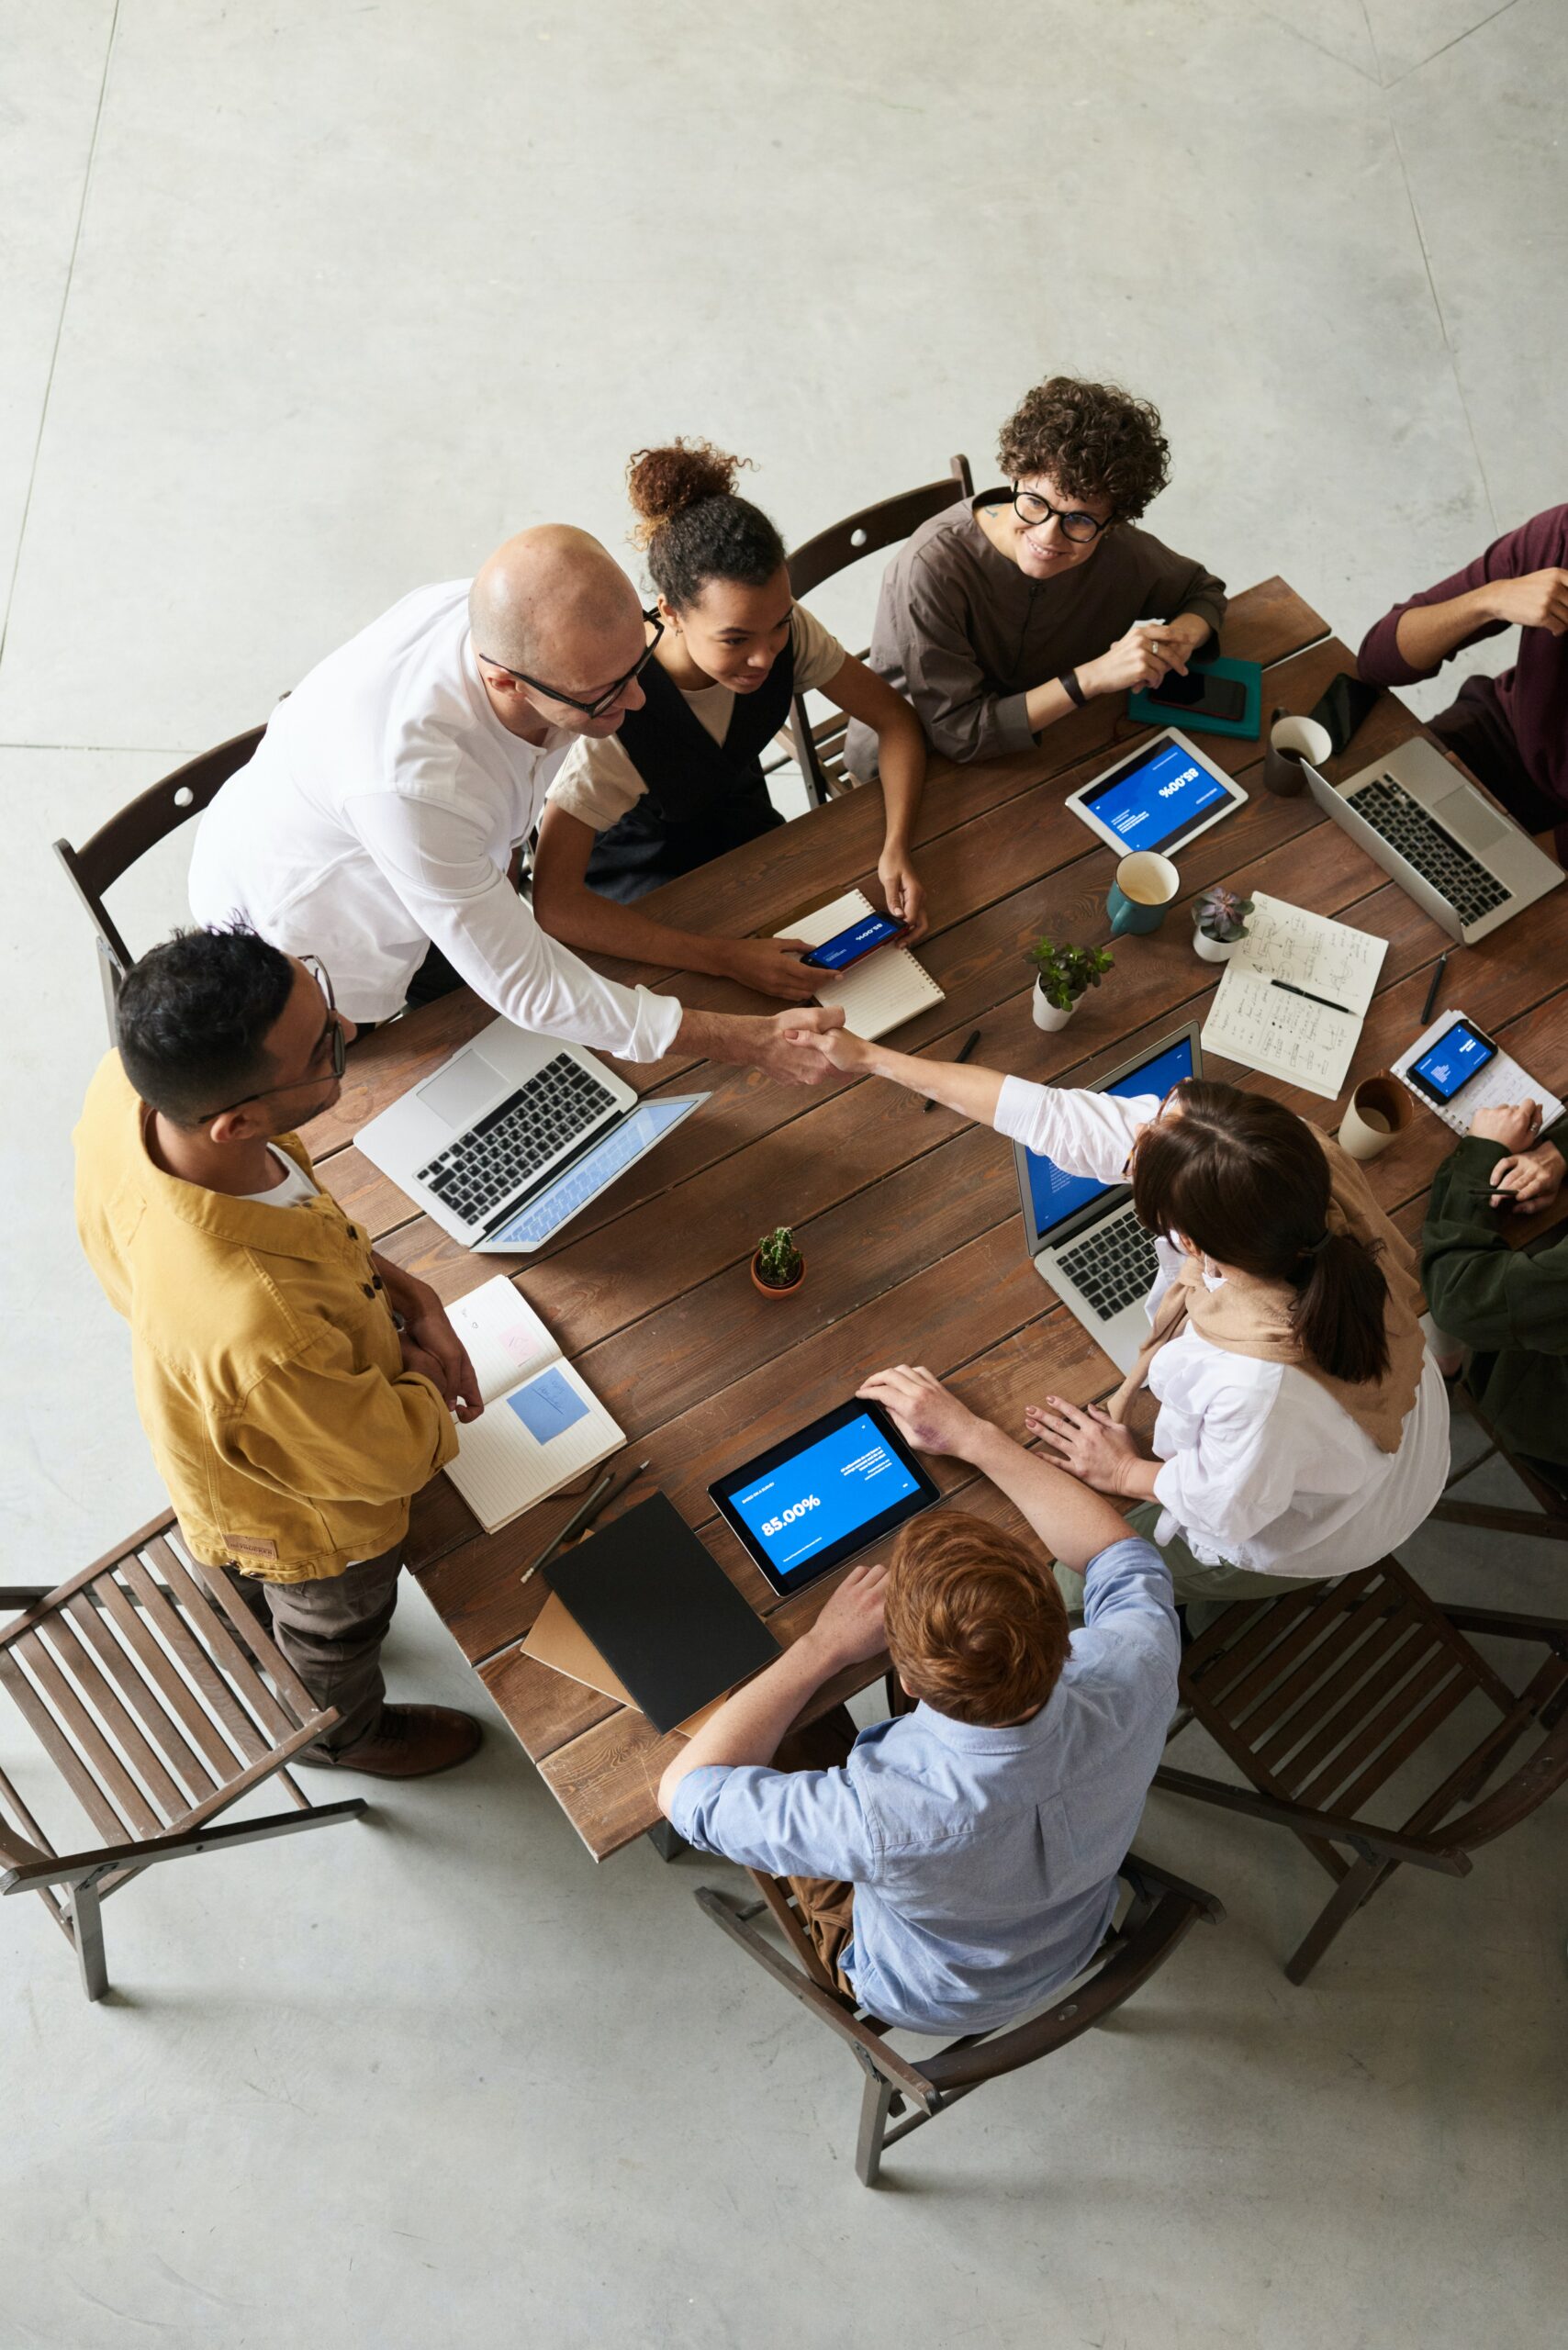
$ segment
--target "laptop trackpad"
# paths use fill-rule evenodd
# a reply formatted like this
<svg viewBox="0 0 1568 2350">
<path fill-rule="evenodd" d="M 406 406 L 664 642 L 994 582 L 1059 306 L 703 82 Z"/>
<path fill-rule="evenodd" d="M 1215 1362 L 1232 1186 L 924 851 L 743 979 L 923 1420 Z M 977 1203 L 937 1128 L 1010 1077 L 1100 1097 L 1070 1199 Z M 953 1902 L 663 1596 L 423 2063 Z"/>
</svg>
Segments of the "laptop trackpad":
<svg viewBox="0 0 1568 2350">
<path fill-rule="evenodd" d="M 1514 828 L 1504 819 L 1493 811 L 1478 795 L 1462 787 L 1435 804 L 1432 812 L 1467 848 L 1480 853 L 1508 836 Z"/>
<path fill-rule="evenodd" d="M 420 1102 L 457 1134 L 473 1125 L 508 1090 L 507 1081 L 477 1051 L 471 1048 L 418 1090 Z"/>
</svg>

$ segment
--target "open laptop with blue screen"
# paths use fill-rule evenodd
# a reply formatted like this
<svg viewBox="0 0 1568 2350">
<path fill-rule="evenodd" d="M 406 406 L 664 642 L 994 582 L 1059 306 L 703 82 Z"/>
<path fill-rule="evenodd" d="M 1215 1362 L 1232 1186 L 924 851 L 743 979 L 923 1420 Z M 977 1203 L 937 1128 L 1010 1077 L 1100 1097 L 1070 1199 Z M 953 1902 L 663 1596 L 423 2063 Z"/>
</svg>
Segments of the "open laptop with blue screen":
<svg viewBox="0 0 1568 2350">
<path fill-rule="evenodd" d="M 1154 1240 L 1140 1225 L 1133 1210 L 1130 1182 L 1110 1183 L 1067 1172 L 1047 1157 L 1014 1144 L 1027 1242 L 1036 1270 L 1097 1344 L 1124 1372 L 1130 1369 L 1149 1329 L 1144 1304 L 1159 1272 Z M 1203 1074 L 1196 1022 L 1165 1036 L 1150 1050 L 1098 1080 L 1093 1090 L 1122 1097 L 1163 1096 L 1181 1080 Z"/>
</svg>

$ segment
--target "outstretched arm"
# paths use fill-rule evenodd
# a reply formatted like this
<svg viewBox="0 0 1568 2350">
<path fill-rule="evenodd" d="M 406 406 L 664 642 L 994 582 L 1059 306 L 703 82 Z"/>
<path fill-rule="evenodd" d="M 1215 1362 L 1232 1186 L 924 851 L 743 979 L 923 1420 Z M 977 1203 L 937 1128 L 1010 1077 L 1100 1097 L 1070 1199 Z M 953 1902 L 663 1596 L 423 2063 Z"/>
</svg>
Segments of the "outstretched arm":
<svg viewBox="0 0 1568 2350">
<path fill-rule="evenodd" d="M 835 1069 L 846 1074 L 879 1076 L 980 1124 L 992 1125 L 1004 1078 L 1002 1073 L 951 1060 L 931 1059 L 901 1054 L 860 1038 L 845 1028 L 822 1040 L 822 1048 Z"/>
<path fill-rule="evenodd" d="M 878 869 L 890 913 L 910 925 L 915 939 L 924 933 L 924 892 L 912 862 L 912 837 L 925 774 L 925 742 L 920 721 L 911 704 L 857 658 L 850 655 L 821 691 L 848 715 L 870 728 L 878 737 L 877 757 L 885 804 L 885 837 Z"/>
</svg>

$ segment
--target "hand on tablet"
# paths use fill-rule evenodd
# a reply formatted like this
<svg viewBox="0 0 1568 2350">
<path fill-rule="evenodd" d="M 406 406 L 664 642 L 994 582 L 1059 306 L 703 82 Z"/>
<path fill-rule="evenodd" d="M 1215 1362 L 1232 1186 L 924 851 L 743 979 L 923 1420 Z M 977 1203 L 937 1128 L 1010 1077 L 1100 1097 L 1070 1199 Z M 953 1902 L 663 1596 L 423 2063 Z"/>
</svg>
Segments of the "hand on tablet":
<svg viewBox="0 0 1568 2350">
<path fill-rule="evenodd" d="M 808 1636 L 832 1671 L 878 1656 L 884 1647 L 883 1608 L 888 1569 L 875 1563 L 855 1566 L 827 1601 Z"/>
<path fill-rule="evenodd" d="M 903 1440 L 922 1450 L 968 1460 L 969 1445 L 986 1424 L 955 1396 L 926 1368 L 899 1365 L 870 1376 L 857 1392 L 860 1397 L 879 1404 L 889 1414 Z"/>
</svg>

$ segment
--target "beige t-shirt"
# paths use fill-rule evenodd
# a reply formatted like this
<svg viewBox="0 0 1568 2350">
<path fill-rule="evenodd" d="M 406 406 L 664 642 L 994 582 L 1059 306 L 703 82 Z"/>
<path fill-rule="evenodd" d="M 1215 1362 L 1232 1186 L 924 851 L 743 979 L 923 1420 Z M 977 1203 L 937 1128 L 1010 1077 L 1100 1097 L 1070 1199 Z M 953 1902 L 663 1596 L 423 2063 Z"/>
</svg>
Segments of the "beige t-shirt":
<svg viewBox="0 0 1568 2350">
<path fill-rule="evenodd" d="M 608 830 L 633 807 L 648 788 L 617 735 L 596 740 L 579 737 L 550 786 L 547 799 L 598 833 Z M 791 621 L 795 690 L 801 693 L 824 687 L 838 671 L 846 657 L 843 645 L 802 607 L 795 606 Z M 717 744 L 725 741 L 736 696 L 728 687 L 716 684 L 683 694 L 688 705 Z"/>
</svg>

